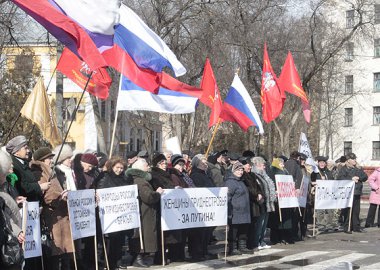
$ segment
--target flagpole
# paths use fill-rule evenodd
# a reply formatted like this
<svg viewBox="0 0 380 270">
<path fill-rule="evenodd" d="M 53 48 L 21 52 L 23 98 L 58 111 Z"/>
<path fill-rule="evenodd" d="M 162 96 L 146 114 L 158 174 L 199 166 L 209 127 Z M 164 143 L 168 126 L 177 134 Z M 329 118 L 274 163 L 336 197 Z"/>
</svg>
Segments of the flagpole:
<svg viewBox="0 0 380 270">
<path fill-rule="evenodd" d="M 110 152 L 109 157 L 111 158 L 113 153 L 113 149 L 114 141 L 116 130 L 116 126 L 118 117 L 118 113 L 119 111 L 116 105 L 116 113 L 114 121 L 113 131 L 112 136 L 110 148 Z M 118 97 L 121 89 L 122 74 L 120 74 L 119 86 L 119 90 L 118 95 Z"/>
<path fill-rule="evenodd" d="M 221 122 L 219 117 L 218 120 L 218 121 L 216 126 L 213 132 L 213 134 L 210 142 L 208 146 L 207 150 L 205 154 L 206 158 L 208 157 L 209 152 L 211 148 L 211 146 L 216 135 L 216 133 L 219 127 Z"/>
<path fill-rule="evenodd" d="M 56 163 L 55 161 L 54 168 L 57 164 L 64 145 L 66 141 L 70 130 L 76 116 L 76 114 L 83 98 L 85 92 L 93 74 L 93 71 L 91 71 L 91 72 L 85 86 L 83 90 L 80 98 L 77 105 L 76 106 L 71 118 L 70 124 L 66 132 L 59 151 L 56 158 Z"/>
<path fill-rule="evenodd" d="M 110 152 L 109 156 L 111 159 L 113 152 L 113 148 L 115 136 L 116 131 L 116 127 L 118 116 L 118 112 L 120 111 L 116 110 L 116 114 L 115 116 L 113 130 L 111 143 L 110 148 Z"/>
</svg>

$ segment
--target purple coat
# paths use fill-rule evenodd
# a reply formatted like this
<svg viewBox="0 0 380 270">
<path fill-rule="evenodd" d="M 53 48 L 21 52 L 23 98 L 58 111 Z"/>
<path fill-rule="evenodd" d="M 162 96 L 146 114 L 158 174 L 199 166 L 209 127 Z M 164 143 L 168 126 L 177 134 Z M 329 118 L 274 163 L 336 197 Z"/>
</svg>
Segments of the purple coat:
<svg viewBox="0 0 380 270">
<path fill-rule="evenodd" d="M 369 176 L 368 181 L 369 184 L 371 188 L 371 192 L 370 194 L 369 201 L 371 204 L 375 204 L 380 205 L 380 168 L 378 168 Z"/>
</svg>

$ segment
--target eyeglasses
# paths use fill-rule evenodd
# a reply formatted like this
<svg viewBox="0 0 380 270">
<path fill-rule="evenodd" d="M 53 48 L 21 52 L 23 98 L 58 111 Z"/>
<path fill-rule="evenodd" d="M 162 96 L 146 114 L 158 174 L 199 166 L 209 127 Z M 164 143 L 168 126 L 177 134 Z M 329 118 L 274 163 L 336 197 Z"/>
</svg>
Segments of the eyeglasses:
<svg viewBox="0 0 380 270">
<path fill-rule="evenodd" d="M 167 161 L 163 160 L 158 163 L 160 165 L 167 165 Z"/>
</svg>

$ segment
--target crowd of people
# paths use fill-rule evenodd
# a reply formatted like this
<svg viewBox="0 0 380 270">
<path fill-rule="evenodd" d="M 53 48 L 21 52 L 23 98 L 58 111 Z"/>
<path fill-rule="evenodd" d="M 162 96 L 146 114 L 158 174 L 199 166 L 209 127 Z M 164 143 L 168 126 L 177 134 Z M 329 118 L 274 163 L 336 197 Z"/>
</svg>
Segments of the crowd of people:
<svg viewBox="0 0 380 270">
<path fill-rule="evenodd" d="M 5 214 L 4 218 L 11 223 L 13 233 L 21 244 L 25 241 L 25 234 L 22 230 L 20 211 L 24 201 L 39 201 L 41 208 L 41 227 L 46 229 L 52 242 L 50 249 L 43 252 L 43 262 L 47 269 L 74 269 L 74 252 L 78 269 L 94 269 L 97 261 L 101 262 L 105 268 L 107 262 L 110 269 L 125 269 L 130 265 L 146 268 L 153 264 L 162 264 L 162 256 L 160 218 L 160 197 L 164 189 L 191 188 L 228 187 L 228 255 L 252 254 L 276 244 L 292 244 L 312 235 L 309 225 L 313 223 L 313 211 L 316 180 L 354 180 L 355 184 L 351 223 L 349 219 L 349 209 L 316 211 L 316 221 L 318 233 L 340 231 L 348 233 L 364 231 L 360 223 L 360 198 L 367 175 L 357 163 L 355 154 L 351 153 L 334 162 L 328 161 L 327 157 L 320 156 L 315 158 L 320 172 L 313 172 L 311 165 L 306 163 L 307 156 L 297 151 L 292 152 L 289 158 L 282 155 L 274 157 L 271 162 L 262 156 L 256 156 L 250 149 L 239 154 L 225 150 L 212 153 L 207 157 L 202 154 L 193 155 L 184 151 L 183 156 L 169 152 L 149 154 L 145 151 L 130 151 L 123 157 L 113 157 L 109 159 L 105 154 L 89 150 L 81 152 L 75 151 L 67 144 L 55 148 L 41 147 L 32 152 L 24 135 L 19 135 L 10 140 L 0 152 L 0 206 Z M 105 235 L 105 248 L 100 240 L 98 260 L 95 259 L 95 244 L 92 237 L 72 241 L 67 205 L 67 191 L 116 187 L 135 184 L 138 188 L 140 208 L 143 249 L 140 244 L 139 230 L 131 230 L 116 232 Z M 166 262 L 199 261 L 215 258 L 207 249 L 217 240 L 214 235 L 215 226 L 166 231 L 163 235 Z M 307 204 L 306 208 L 282 208 L 280 222 L 275 179 L 275 175 L 292 175 L 298 193 L 303 180 L 306 175 L 311 179 Z M 373 226 L 377 207 L 380 203 L 380 168 L 368 177 L 371 188 L 370 205 L 365 227 Z M 38 258 L 31 258 L 24 261 L 23 269 L 42 269 L 42 260 Z M 102 240 L 99 219 L 97 220 L 98 239 Z M 270 243 L 264 241 L 269 230 L 270 228 Z M 21 265 L 15 265 L 12 269 L 21 269 Z M 380 227 L 380 211 L 377 223 Z"/>
</svg>

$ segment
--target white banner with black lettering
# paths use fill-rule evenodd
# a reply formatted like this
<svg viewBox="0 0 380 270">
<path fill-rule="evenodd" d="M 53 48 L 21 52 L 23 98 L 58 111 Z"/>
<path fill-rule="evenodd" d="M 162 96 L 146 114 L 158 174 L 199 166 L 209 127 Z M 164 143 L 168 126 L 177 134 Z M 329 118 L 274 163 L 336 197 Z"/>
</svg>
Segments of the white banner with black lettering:
<svg viewBox="0 0 380 270">
<path fill-rule="evenodd" d="M 99 215 L 103 234 L 104 233 L 109 233 L 131 229 L 140 227 L 140 217 L 137 185 L 131 185 L 127 186 L 123 186 L 96 190 L 99 198 Z"/>
<path fill-rule="evenodd" d="M 95 236 L 96 234 L 95 208 L 95 189 L 87 189 L 89 190 L 68 191 L 68 208 L 70 223 L 72 230 L 72 236 L 74 240 L 86 237 Z"/>
<path fill-rule="evenodd" d="M 227 215 L 228 199 L 227 195 L 228 189 L 227 187 L 222 187 L 220 188 L 197 188 L 175 189 L 166 189 L 161 196 L 161 225 L 163 231 L 181 229 L 187 228 L 204 227 L 223 226 L 227 225 Z"/>
<path fill-rule="evenodd" d="M 304 175 L 301 183 L 299 197 L 298 196 L 299 206 L 302 207 L 306 207 L 307 200 L 309 188 L 310 181 L 310 177 Z"/>
<path fill-rule="evenodd" d="M 337 209 L 350 207 L 352 206 L 354 191 L 355 182 L 352 180 L 317 180 L 316 182 L 315 205 L 315 209 Z"/>
<path fill-rule="evenodd" d="M 279 208 L 288 208 L 299 207 L 299 203 L 295 188 L 295 184 L 291 175 L 275 175 L 275 178 L 277 189 L 278 200 Z"/>
<path fill-rule="evenodd" d="M 26 223 L 25 230 L 24 256 L 24 258 L 29 258 L 42 256 L 41 240 L 40 225 L 40 215 L 39 202 L 25 202 L 23 205 L 24 209 L 23 212 L 25 216 L 23 216 L 23 221 L 25 225 Z"/>
</svg>

